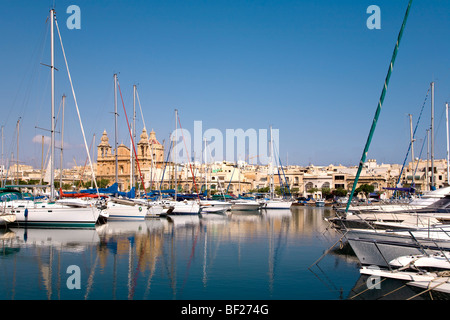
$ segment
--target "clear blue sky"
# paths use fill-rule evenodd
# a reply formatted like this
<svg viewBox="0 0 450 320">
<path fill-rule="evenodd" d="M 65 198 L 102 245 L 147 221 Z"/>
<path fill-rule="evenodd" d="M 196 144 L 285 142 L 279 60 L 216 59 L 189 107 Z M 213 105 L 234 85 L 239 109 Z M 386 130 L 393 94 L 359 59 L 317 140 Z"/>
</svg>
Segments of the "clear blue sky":
<svg viewBox="0 0 450 320">
<path fill-rule="evenodd" d="M 216 128 L 224 132 L 228 129 L 267 129 L 272 126 L 280 131 L 280 155 L 283 163 L 303 165 L 358 164 L 372 121 L 408 0 L 342 1 L 320 0 L 297 1 L 280 0 L 238 1 L 226 0 L 107 1 L 45 0 L 39 1 L 5 0 L 0 2 L 0 32 L 2 43 L 0 54 L 0 112 L 5 135 L 4 153 L 7 157 L 16 152 L 15 124 L 21 116 L 19 158 L 23 162 L 39 168 L 41 161 L 40 136 L 49 133 L 35 127 L 50 128 L 50 70 L 39 63 L 49 64 L 49 30 L 45 20 L 54 4 L 89 145 L 95 133 L 97 144 L 104 129 L 108 131 L 111 144 L 114 138 L 113 74 L 117 72 L 129 117 L 132 109 L 132 85 L 137 84 L 147 129 L 154 129 L 160 142 L 167 140 L 174 126 L 174 109 L 178 108 L 182 126 L 192 132 L 195 119 L 203 121 L 203 129 Z M 403 163 L 409 142 L 409 113 L 415 125 L 431 81 L 435 81 L 435 112 L 436 158 L 446 158 L 446 149 L 444 105 L 450 98 L 450 2 L 439 0 L 414 0 L 381 114 L 368 156 L 384 163 Z M 67 95 L 65 126 L 65 165 L 84 164 L 86 156 L 60 47 L 56 38 L 56 110 L 63 92 Z M 416 135 L 415 156 L 419 154 L 426 128 L 430 126 L 430 95 Z M 73 3 L 81 8 L 81 30 L 69 30 L 65 22 L 70 16 L 65 10 Z M 381 30 L 368 30 L 366 8 L 374 4 L 381 8 Z M 127 127 L 119 97 L 119 141 L 129 145 Z M 142 121 L 139 115 L 138 132 L 142 131 Z M 39 143 L 32 142 L 37 135 Z"/>
</svg>

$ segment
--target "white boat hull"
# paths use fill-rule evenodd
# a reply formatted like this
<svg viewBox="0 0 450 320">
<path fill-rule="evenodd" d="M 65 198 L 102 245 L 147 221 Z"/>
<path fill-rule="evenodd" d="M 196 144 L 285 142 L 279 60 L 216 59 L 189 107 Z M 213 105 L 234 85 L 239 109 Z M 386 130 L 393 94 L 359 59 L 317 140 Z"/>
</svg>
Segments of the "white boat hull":
<svg viewBox="0 0 450 320">
<path fill-rule="evenodd" d="M 265 203 L 264 208 L 269 209 L 290 209 L 292 202 L 286 201 L 268 201 L 266 202 Z"/>
<path fill-rule="evenodd" d="M 11 213 L 12 214 L 4 213 L 0 213 L 0 226 L 5 226 L 16 221 L 16 215 Z"/>
<path fill-rule="evenodd" d="M 382 270 L 374 268 L 363 267 L 360 271 L 361 274 L 383 278 L 387 278 L 400 280 L 407 281 L 408 286 L 409 285 L 418 287 L 429 290 L 428 289 L 442 292 L 446 293 L 450 293 L 450 277 L 446 276 L 440 276 L 439 273 L 423 273 L 404 271 L 399 272 L 395 270 L 394 271 L 386 270 Z"/>
<path fill-rule="evenodd" d="M 211 213 L 222 214 L 229 210 L 231 210 L 232 204 L 227 202 L 221 201 L 202 201 L 201 203 L 200 201 L 201 213 L 204 214 Z"/>
<path fill-rule="evenodd" d="M 31 227 L 35 226 L 40 227 L 53 227 L 76 228 L 95 227 L 101 211 L 94 206 L 86 207 L 69 207 L 54 203 L 34 203 L 31 201 L 20 201 L 18 204 L 11 203 L 12 207 L 7 209 L 16 215 L 16 219 L 15 223 L 20 226 L 24 226 Z"/>
<path fill-rule="evenodd" d="M 198 215 L 200 212 L 200 205 L 195 201 L 181 201 L 179 202 L 174 202 L 170 203 L 170 206 L 173 207 L 173 210 L 167 214 L 170 215 Z"/>
<path fill-rule="evenodd" d="M 448 228 L 444 229 L 426 230 L 396 231 L 391 232 L 382 230 L 373 231 L 361 229 L 359 230 L 347 230 L 346 238 L 362 265 L 374 265 L 387 267 L 389 262 L 401 256 L 412 255 L 419 255 L 425 253 L 431 254 L 441 251 L 450 251 L 450 240 Z"/>
</svg>

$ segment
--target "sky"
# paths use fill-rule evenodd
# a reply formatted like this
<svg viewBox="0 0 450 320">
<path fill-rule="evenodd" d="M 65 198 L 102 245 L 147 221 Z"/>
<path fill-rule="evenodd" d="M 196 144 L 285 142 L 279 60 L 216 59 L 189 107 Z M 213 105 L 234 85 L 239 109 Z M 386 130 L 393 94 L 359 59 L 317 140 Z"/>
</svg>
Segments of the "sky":
<svg viewBox="0 0 450 320">
<path fill-rule="evenodd" d="M 50 68 L 50 51 L 49 10 L 54 7 L 88 145 L 98 145 L 103 131 L 107 130 L 110 144 L 114 144 L 114 73 L 118 74 L 119 84 L 127 114 L 131 121 L 133 102 L 133 85 L 137 86 L 138 95 L 136 127 L 139 136 L 145 123 L 147 130 L 154 130 L 158 140 L 168 148 L 169 135 L 174 129 L 176 108 L 183 128 L 194 134 L 194 121 L 201 121 L 203 130 L 216 129 L 224 135 L 227 129 L 260 130 L 279 129 L 279 158 L 283 165 L 358 165 L 372 122 L 407 5 L 408 0 L 335 1 L 291 0 L 183 0 L 149 1 L 3 0 L 0 4 L 0 35 L 3 43 L 0 52 L 0 100 L 1 124 L 4 128 L 3 149 L 4 159 L 17 151 L 17 123 L 19 119 L 19 162 L 40 168 L 42 156 L 42 135 L 46 136 L 44 153 L 47 154 L 50 123 Z M 367 157 L 381 163 L 403 163 L 408 151 L 410 136 L 410 113 L 414 129 L 420 116 L 416 131 L 415 156 L 426 160 L 425 134 L 431 123 L 431 106 L 430 83 L 434 81 L 435 159 L 446 158 L 446 135 L 445 102 L 450 100 L 450 2 L 439 0 L 414 0 L 412 5 L 380 115 Z M 85 164 L 87 157 L 59 39 L 55 36 L 55 109 L 59 113 L 62 94 L 66 95 L 64 123 L 64 167 Z M 130 146 L 129 133 L 120 95 L 118 101 L 118 142 Z M 379 7 L 380 29 L 369 29 L 366 22 L 374 16 L 366 10 L 371 4 Z M 66 11 L 71 4 L 79 7 L 79 29 L 69 29 L 67 22 L 74 22 L 74 11 Z M 235 155 L 256 164 L 259 155 L 250 153 Z M 61 120 L 56 129 L 61 132 Z M 96 147 L 91 155 L 96 159 Z M 62 140 L 58 132 L 55 140 Z"/>
</svg>

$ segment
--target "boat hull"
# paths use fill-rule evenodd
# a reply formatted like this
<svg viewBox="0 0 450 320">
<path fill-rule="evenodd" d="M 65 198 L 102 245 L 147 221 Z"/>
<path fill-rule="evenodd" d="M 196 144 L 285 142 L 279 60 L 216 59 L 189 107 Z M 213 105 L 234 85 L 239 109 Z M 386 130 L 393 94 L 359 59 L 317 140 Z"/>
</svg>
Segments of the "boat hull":
<svg viewBox="0 0 450 320">
<path fill-rule="evenodd" d="M 169 215 L 174 215 L 172 216 L 179 215 L 198 215 L 200 212 L 200 207 L 198 203 L 196 202 L 182 201 L 184 202 L 180 202 L 172 203 L 169 205 L 174 208 L 173 209 L 172 211 L 167 213 Z"/>
<path fill-rule="evenodd" d="M 54 227 L 75 228 L 94 228 L 101 211 L 94 207 L 84 208 L 53 207 L 49 206 L 44 208 L 34 208 L 30 207 L 26 208 L 18 208 L 12 209 L 16 216 L 16 220 L 13 224 L 26 227 L 46 227 L 50 228 Z"/>
<path fill-rule="evenodd" d="M 367 230 L 348 230 L 346 234 L 346 238 L 362 265 L 375 265 L 384 267 L 388 267 L 389 262 L 401 256 L 412 255 L 417 255 L 426 253 L 431 254 L 441 251 L 450 251 L 450 240 L 448 236 L 448 231 L 420 231 L 416 230 L 410 231 L 386 232 L 375 232 Z"/>
<path fill-rule="evenodd" d="M 290 209 L 291 205 L 292 207 L 292 202 L 284 201 L 269 201 L 265 203 L 264 208 L 267 209 Z"/>
<path fill-rule="evenodd" d="M 144 220 L 146 217 L 148 209 L 144 206 L 138 205 L 126 205 L 114 203 L 108 203 L 108 206 L 106 210 L 108 214 L 108 220 Z"/>
</svg>

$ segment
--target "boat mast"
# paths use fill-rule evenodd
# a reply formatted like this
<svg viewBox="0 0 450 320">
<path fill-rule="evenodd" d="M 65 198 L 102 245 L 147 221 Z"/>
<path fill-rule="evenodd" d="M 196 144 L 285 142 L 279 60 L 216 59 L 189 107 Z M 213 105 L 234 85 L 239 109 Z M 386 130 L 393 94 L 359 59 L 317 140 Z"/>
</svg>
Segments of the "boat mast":
<svg viewBox="0 0 450 320">
<path fill-rule="evenodd" d="M 4 173 L 4 129 L 3 131 L 4 127 L 2 124 L 1 129 L 1 140 L 2 144 L 1 151 L 1 183 L 1 187 L 4 187 L 3 177 Z"/>
<path fill-rule="evenodd" d="M 431 82 L 431 138 L 431 185 L 431 189 L 434 190 L 435 189 L 434 172 L 434 82 Z"/>
<path fill-rule="evenodd" d="M 446 132 L 447 150 L 447 183 L 450 187 L 450 175 L 449 158 L 450 158 L 449 151 L 449 131 L 448 114 L 448 103 L 446 103 Z"/>
<path fill-rule="evenodd" d="M 430 154 L 429 156 L 430 150 L 429 142 L 430 138 L 430 129 L 428 129 L 426 130 L 427 136 L 427 158 L 425 174 L 426 178 L 426 191 L 428 191 L 430 190 L 429 181 L 430 183 L 428 175 L 429 173 L 429 160 Z"/>
<path fill-rule="evenodd" d="M 115 122 L 115 182 L 119 183 L 118 182 L 118 131 L 117 126 L 118 128 L 118 124 L 117 115 L 118 117 L 117 108 L 117 75 L 115 72 L 114 77 L 114 104 L 115 110 L 114 108 Z"/>
<path fill-rule="evenodd" d="M 413 132 L 412 121 L 412 114 L 409 114 L 410 127 L 411 145 L 411 153 L 412 169 L 414 166 L 415 159 L 414 156 L 414 141 L 415 141 Z"/>
<path fill-rule="evenodd" d="M 272 126 L 270 126 L 270 163 L 269 167 L 270 173 L 270 199 L 273 199 L 274 197 L 274 188 L 273 163 L 273 154 L 274 152 L 273 145 Z"/>
<path fill-rule="evenodd" d="M 55 135 L 55 108 L 54 99 L 55 91 L 54 86 L 55 84 L 54 71 L 54 16 L 55 14 L 54 9 L 51 9 L 50 12 L 51 40 L 51 66 L 50 64 L 51 70 L 51 157 L 50 162 L 51 160 L 50 173 L 50 200 L 54 200 L 54 157 Z"/>
<path fill-rule="evenodd" d="M 175 187 L 175 201 L 177 201 L 177 168 L 176 164 L 177 158 L 177 139 L 178 141 L 177 132 L 177 125 L 178 115 L 178 111 L 179 110 L 175 109 L 175 131 L 174 152 L 174 163 Z"/>
<path fill-rule="evenodd" d="M 204 170 L 205 188 L 206 194 L 206 198 L 208 197 L 207 180 L 207 162 L 206 145 L 206 138 L 204 138 L 204 163 L 205 165 Z M 195 160 L 195 156 L 194 154 L 194 158 Z"/>
<path fill-rule="evenodd" d="M 19 185 L 19 132 L 20 116 L 19 119 L 17 121 L 17 148 L 16 165 L 16 184 Z"/>
<path fill-rule="evenodd" d="M 412 2 L 412 0 L 410 0 L 406 11 L 400 31 L 398 35 L 397 39 L 391 59 L 391 60 L 380 97 L 372 124 L 359 164 L 358 170 L 356 174 L 351 193 L 348 200 L 345 211 L 347 213 L 351 203 L 360 175 L 368 153 L 369 148 L 376 126 L 385 96 L 395 61 L 400 43 L 407 20 Z"/>
<path fill-rule="evenodd" d="M 62 188 L 62 184 L 63 166 L 63 148 L 64 130 L 64 118 L 65 102 L 65 98 L 66 98 L 65 94 L 63 94 L 62 99 L 62 120 L 61 139 L 60 160 L 60 188 Z"/>
<path fill-rule="evenodd" d="M 136 117 L 135 103 L 136 101 L 136 85 L 133 85 L 133 125 L 132 132 L 133 130 L 132 137 L 133 140 L 131 143 L 131 147 L 133 147 L 133 141 L 135 141 L 136 141 L 136 123 L 135 125 Z M 130 190 L 135 184 L 135 156 L 133 152 L 131 152 L 132 156 L 132 160 L 131 167 L 132 176 Z"/>
</svg>

